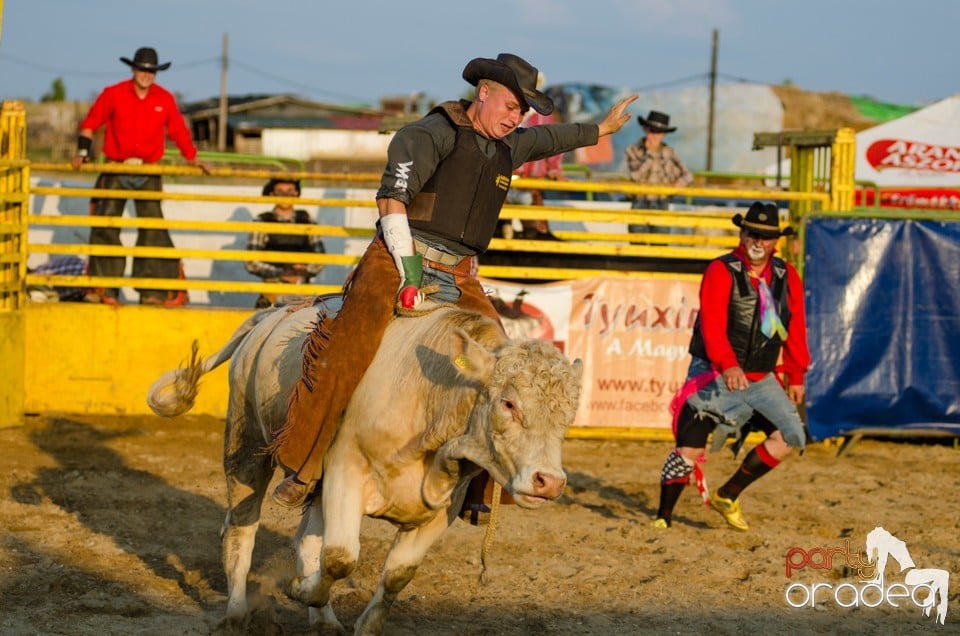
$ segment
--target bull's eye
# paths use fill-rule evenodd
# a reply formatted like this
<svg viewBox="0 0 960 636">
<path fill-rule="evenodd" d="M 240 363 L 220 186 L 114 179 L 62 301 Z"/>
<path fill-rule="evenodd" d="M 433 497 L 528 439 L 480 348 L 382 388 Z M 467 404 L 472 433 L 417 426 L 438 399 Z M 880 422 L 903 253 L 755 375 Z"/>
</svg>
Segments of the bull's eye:
<svg viewBox="0 0 960 636">
<path fill-rule="evenodd" d="M 522 423 L 523 419 L 521 410 L 516 402 L 508 398 L 501 398 L 500 403 L 501 408 L 506 412 L 513 421 Z"/>
</svg>

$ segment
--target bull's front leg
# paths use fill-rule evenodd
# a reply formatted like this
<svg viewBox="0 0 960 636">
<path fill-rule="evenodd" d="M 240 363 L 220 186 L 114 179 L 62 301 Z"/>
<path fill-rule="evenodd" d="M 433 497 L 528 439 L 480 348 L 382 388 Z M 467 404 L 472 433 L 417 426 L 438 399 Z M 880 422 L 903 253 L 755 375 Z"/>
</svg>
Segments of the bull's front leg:
<svg viewBox="0 0 960 636">
<path fill-rule="evenodd" d="M 300 575 L 291 581 L 288 596 L 309 606 L 311 626 L 342 633 L 343 629 L 330 605 L 330 591 L 333 584 L 351 573 L 356 565 L 360 548 L 360 528 L 363 515 L 361 506 L 362 500 L 356 486 L 360 481 L 356 478 L 348 488 L 349 479 L 331 471 L 325 475 L 321 501 L 310 506 L 298 536 L 298 568 Z"/>
<path fill-rule="evenodd" d="M 291 583 L 291 590 L 297 590 L 290 595 L 299 594 L 302 581 L 310 579 L 320 570 L 323 544 L 323 518 L 318 501 L 315 500 L 302 517 L 295 539 L 295 546 L 297 561 L 297 577 Z M 346 633 L 329 603 L 321 607 L 308 606 L 309 625 L 314 626 L 320 626 L 326 631 L 333 631 L 337 633 Z"/>
<path fill-rule="evenodd" d="M 426 525 L 415 529 L 398 531 L 386 558 L 375 594 L 356 623 L 354 636 L 375 636 L 381 634 L 387 614 L 401 591 L 413 578 L 428 549 L 439 537 L 453 520 L 442 511 Z"/>
</svg>

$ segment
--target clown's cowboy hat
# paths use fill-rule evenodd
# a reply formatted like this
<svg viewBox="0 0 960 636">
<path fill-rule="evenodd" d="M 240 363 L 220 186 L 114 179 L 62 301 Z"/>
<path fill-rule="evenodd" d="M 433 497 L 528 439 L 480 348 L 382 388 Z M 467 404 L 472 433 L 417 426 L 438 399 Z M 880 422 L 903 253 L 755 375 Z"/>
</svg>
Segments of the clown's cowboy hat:
<svg viewBox="0 0 960 636">
<path fill-rule="evenodd" d="M 494 81 L 505 86 L 517 97 L 521 104 L 532 108 L 543 116 L 554 112 L 554 102 L 546 95 L 537 89 L 538 70 L 520 57 L 509 53 L 500 53 L 496 59 L 476 58 L 470 61 L 463 70 L 462 78 L 475 87 L 482 78 Z"/>
<path fill-rule="evenodd" d="M 793 235 L 796 231 L 790 226 L 781 229 L 779 225 L 779 209 L 774 203 L 765 203 L 757 201 L 752 204 L 745 216 L 738 213 L 732 219 L 733 224 L 744 230 L 754 232 L 764 238 L 770 239 Z"/>
<path fill-rule="evenodd" d="M 167 62 L 162 64 L 158 64 L 158 55 L 155 49 L 148 47 L 142 47 L 136 51 L 132 60 L 123 56 L 119 60 L 135 69 L 150 72 L 154 72 L 166 70 L 170 67 L 171 63 Z"/>
</svg>

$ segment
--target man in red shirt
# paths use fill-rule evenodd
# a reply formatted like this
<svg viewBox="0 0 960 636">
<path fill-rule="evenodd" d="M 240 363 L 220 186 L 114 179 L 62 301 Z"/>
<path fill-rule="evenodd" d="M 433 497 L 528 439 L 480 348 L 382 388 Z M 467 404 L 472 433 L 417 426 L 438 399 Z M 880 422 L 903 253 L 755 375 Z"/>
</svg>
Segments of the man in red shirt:
<svg viewBox="0 0 960 636">
<path fill-rule="evenodd" d="M 700 292 L 700 311 L 689 348 L 692 357 L 687 381 L 671 403 L 677 447 L 668 457 L 662 470 L 660 504 L 654 527 L 669 528 L 674 506 L 693 472 L 704 499 L 735 529 L 743 531 L 750 529 L 743 517 L 738 497 L 742 490 L 779 464 L 795 448 L 803 449 L 806 440 L 804 427 L 795 406 L 803 403 L 805 396 L 804 377 L 811 361 L 807 344 L 802 281 L 794 267 L 774 255 L 779 237 L 793 234 L 793 228 L 780 229 L 777 205 L 755 201 L 746 214 L 735 214 L 732 223 L 741 228 L 739 246 L 732 252 L 711 262 L 703 275 Z M 713 450 L 719 449 L 731 435 L 740 438 L 733 448 L 736 453 L 752 424 L 767 434 L 767 439 L 748 453 L 737 472 L 710 497 L 700 467 L 708 435 L 713 431 Z M 785 374 L 785 388 L 775 374 Z"/>
<path fill-rule="evenodd" d="M 158 64 L 158 55 L 154 49 L 145 47 L 137 50 L 132 60 L 123 57 L 119 59 L 132 68 L 132 78 L 105 88 L 98 97 L 80 126 L 77 153 L 70 164 L 76 169 L 90 159 L 94 131 L 105 125 L 104 153 L 108 161 L 135 165 L 156 163 L 163 157 L 166 134 L 177 146 L 186 161 L 209 174 L 209 167 L 197 158 L 197 152 L 173 95 L 155 83 L 156 73 L 169 68 L 170 63 Z M 105 173 L 98 177 L 95 188 L 102 189 L 161 191 L 161 176 Z M 136 258 L 133 264 L 133 276 L 147 278 L 180 278 L 178 259 Z M 112 256 L 90 256 L 88 273 L 94 276 L 123 277 L 125 258 Z M 173 247 L 168 230 L 143 228 L 138 231 L 137 247 Z M 177 291 L 144 289 L 140 291 L 140 303 L 145 304 L 176 304 Z M 120 228 L 91 228 L 90 245 L 120 245 Z M 121 216 L 125 207 L 126 199 L 99 199 L 94 202 L 94 214 L 100 216 Z M 160 201 L 134 199 L 137 217 L 162 218 Z M 95 289 L 84 297 L 88 302 L 118 303 L 118 289 Z"/>
</svg>

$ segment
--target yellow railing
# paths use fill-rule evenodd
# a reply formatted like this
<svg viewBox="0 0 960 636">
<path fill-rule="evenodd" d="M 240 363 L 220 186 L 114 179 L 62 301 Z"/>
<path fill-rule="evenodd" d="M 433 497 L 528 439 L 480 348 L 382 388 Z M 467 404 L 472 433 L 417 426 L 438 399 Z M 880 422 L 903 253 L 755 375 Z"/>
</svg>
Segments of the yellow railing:
<svg viewBox="0 0 960 636">
<path fill-rule="evenodd" d="M 539 206 L 504 206 L 503 219 L 548 220 L 560 242 L 494 238 L 489 249 L 501 253 L 513 252 L 557 257 L 554 262 L 563 262 L 563 255 L 618 258 L 711 260 L 738 243 L 730 221 L 732 211 L 672 211 L 617 208 L 587 200 L 574 207 L 557 205 Z M 209 183 L 248 183 L 281 175 L 316 185 L 336 183 L 338 187 L 375 186 L 381 175 L 370 173 L 279 172 L 265 169 L 216 168 L 208 179 L 196 167 L 160 165 L 85 164 L 78 172 L 65 163 L 38 162 L 18 166 L 23 185 L 0 193 L 4 205 L 29 204 L 30 196 L 139 199 L 220 204 L 263 205 L 265 209 L 281 201 L 327 209 L 375 208 L 373 193 L 363 200 L 326 197 L 281 198 L 209 191 Z M 600 193 L 619 199 L 641 195 L 739 200 L 745 208 L 755 199 L 789 203 L 789 222 L 801 228 L 803 215 L 810 210 L 845 209 L 852 202 L 853 132 L 845 129 L 833 133 L 804 134 L 792 149 L 791 191 L 757 188 L 648 186 L 620 179 L 602 181 L 515 179 L 512 187 L 582 193 L 586 199 Z M 32 242 L 22 247 L 27 254 L 144 257 L 242 262 L 260 260 L 352 266 L 358 257 L 346 254 L 296 254 L 224 249 L 157 248 Z M 28 226 L 146 228 L 200 232 L 241 233 L 264 230 L 262 222 L 124 218 L 30 214 L 27 219 Z M 124 191 L 44 184 L 28 189 L 30 169 L 37 172 L 89 177 L 99 172 L 164 175 L 206 184 L 198 191 Z M 532 280 L 580 278 L 599 274 L 629 276 L 637 264 L 621 269 L 552 266 L 537 267 L 484 264 L 481 258 L 481 276 Z M 169 289 L 169 279 L 123 279 L 27 274 L 25 284 L 64 287 L 132 286 L 147 289 Z M 199 279 L 193 277 L 174 284 L 180 289 L 274 293 L 290 291 L 285 284 L 250 281 Z M 327 237 L 364 238 L 372 236 L 372 223 L 360 228 L 332 225 L 311 226 L 279 224 L 268 229 L 273 233 L 312 234 Z M 586 224 L 649 225 L 653 230 L 642 234 L 586 228 Z M 298 293 L 321 293 L 339 289 L 340 280 L 326 285 L 315 284 L 298 287 Z M 798 247 L 786 239 L 781 252 L 795 262 L 801 257 Z M 582 224 L 578 231 L 563 225 Z M 12 169 L 15 163 L 0 163 Z"/>
<path fill-rule="evenodd" d="M 23 306 L 24 296 L 20 283 L 26 271 L 26 257 L 27 251 L 25 241 L 26 229 L 27 187 L 29 180 L 29 164 L 24 160 L 25 150 L 25 110 L 21 102 L 4 102 L 0 114 L 0 156 L 8 160 L 5 165 L 0 166 L 0 310 L 15 311 Z"/>
<path fill-rule="evenodd" d="M 586 202 L 580 207 L 505 205 L 502 215 L 505 219 L 545 219 L 557 225 L 576 223 L 646 224 L 655 230 L 644 234 L 579 230 L 555 230 L 558 241 L 546 241 L 494 238 L 490 250 L 548 255 L 588 255 L 597 257 L 710 260 L 738 244 L 728 210 L 687 212 L 658 210 L 614 209 Z M 111 246 L 78 243 L 43 244 L 31 242 L 26 247 L 28 254 L 143 257 L 243 262 L 254 260 L 315 263 L 351 267 L 359 257 L 338 253 L 311 254 L 238 250 Z M 127 191 L 56 185 L 39 185 L 29 189 L 29 196 L 80 198 L 113 198 L 260 205 L 266 209 L 279 202 L 338 209 L 376 207 L 373 194 L 363 200 L 323 197 L 267 197 L 256 195 L 203 192 Z M 46 215 L 32 214 L 28 217 L 29 226 L 142 228 L 205 232 L 246 233 L 265 229 L 261 222 Z M 675 195 L 681 190 L 674 187 L 636 185 L 627 181 L 595 182 L 516 179 L 515 187 L 598 193 L 626 196 L 637 194 Z M 584 278 L 598 275 L 635 276 L 637 271 L 563 267 L 515 267 L 508 265 L 484 265 L 482 260 L 480 274 L 487 277 L 531 280 Z M 744 206 L 757 199 L 802 202 L 809 208 L 821 208 L 829 203 L 829 194 L 786 192 L 775 190 L 719 188 L 683 188 L 683 195 L 744 200 Z M 38 274 L 26 274 L 26 285 L 58 287 L 113 287 L 128 286 L 145 289 L 171 289 L 170 279 L 116 278 Z M 174 283 L 176 289 L 262 293 L 290 293 L 290 286 L 279 283 L 191 278 Z M 313 226 L 277 224 L 268 231 L 280 234 L 309 234 L 327 237 L 366 238 L 373 236 L 373 227 Z M 184 166 L 134 166 L 119 164 L 82 165 L 80 173 L 106 172 L 196 177 L 200 170 Z M 336 182 L 370 183 L 375 175 L 298 172 L 283 175 L 313 183 Z M 279 173 L 267 170 L 214 169 L 212 176 L 217 182 L 268 178 Z M 298 286 L 297 293 L 324 293 L 338 290 L 342 281 Z M 42 172 L 76 175 L 70 164 L 36 163 L 31 167 Z M 27 191 L 0 194 L 7 201 L 28 199 Z M 673 228 L 690 228 L 690 234 L 669 234 Z"/>
<path fill-rule="evenodd" d="M 0 158 L 7 159 L 7 165 L 0 166 L 0 258 L 0 427 L 20 425 L 24 420 L 25 366 L 26 362 L 25 341 L 25 321 L 23 309 L 25 302 L 24 275 L 26 271 L 26 216 L 27 198 L 25 190 L 29 181 L 29 167 L 24 160 L 25 152 L 25 110 L 21 102 L 4 102 L 0 111 Z"/>
</svg>

